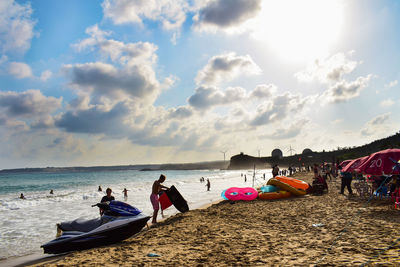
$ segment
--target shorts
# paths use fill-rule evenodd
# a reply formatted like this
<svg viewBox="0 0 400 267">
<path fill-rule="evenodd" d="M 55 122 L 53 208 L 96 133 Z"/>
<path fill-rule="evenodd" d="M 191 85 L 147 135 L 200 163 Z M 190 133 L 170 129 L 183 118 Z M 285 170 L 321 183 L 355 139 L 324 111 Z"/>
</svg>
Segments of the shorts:
<svg viewBox="0 0 400 267">
<path fill-rule="evenodd" d="M 152 194 L 151 193 L 150 198 L 153 208 L 153 210 L 159 210 L 159 202 L 158 195 L 156 194 Z"/>
</svg>

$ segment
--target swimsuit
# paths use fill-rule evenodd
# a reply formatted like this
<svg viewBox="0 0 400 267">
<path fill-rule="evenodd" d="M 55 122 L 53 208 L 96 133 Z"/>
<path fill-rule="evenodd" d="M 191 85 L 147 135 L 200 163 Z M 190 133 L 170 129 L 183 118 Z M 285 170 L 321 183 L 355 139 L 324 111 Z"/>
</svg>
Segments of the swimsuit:
<svg viewBox="0 0 400 267">
<path fill-rule="evenodd" d="M 159 210 L 159 201 L 158 196 L 157 194 L 153 194 L 153 193 L 150 195 L 150 199 L 154 210 Z"/>
</svg>

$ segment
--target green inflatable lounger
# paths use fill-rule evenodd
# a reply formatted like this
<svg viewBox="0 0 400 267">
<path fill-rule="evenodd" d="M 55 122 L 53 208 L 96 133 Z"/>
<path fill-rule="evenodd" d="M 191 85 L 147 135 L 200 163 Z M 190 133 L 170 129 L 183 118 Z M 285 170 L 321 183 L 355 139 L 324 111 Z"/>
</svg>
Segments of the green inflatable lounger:
<svg viewBox="0 0 400 267">
<path fill-rule="evenodd" d="M 189 211 L 189 209 L 188 205 L 186 201 L 179 192 L 176 188 L 175 186 L 171 186 L 167 191 L 166 189 L 166 194 L 171 202 L 175 207 L 178 210 L 183 213 Z"/>
</svg>

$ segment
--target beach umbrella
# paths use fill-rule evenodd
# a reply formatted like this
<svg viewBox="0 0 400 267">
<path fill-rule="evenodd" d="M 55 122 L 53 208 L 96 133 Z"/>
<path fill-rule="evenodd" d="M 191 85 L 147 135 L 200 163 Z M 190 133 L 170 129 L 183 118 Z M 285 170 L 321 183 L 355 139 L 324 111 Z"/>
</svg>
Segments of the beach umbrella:
<svg viewBox="0 0 400 267">
<path fill-rule="evenodd" d="M 352 172 L 363 164 L 369 157 L 370 156 L 366 156 L 364 157 L 358 158 L 351 161 L 340 171 L 344 172 Z"/>
<path fill-rule="evenodd" d="M 345 160 L 340 163 L 339 166 L 343 168 L 346 166 L 348 165 L 346 164 L 348 164 L 353 160 L 349 159 L 351 160 Z"/>
<path fill-rule="evenodd" d="M 381 175 L 400 174 L 400 149 L 387 149 L 371 154 L 367 160 L 357 168 L 356 167 L 355 171 L 365 173 L 363 174 L 377 175 Z"/>
</svg>

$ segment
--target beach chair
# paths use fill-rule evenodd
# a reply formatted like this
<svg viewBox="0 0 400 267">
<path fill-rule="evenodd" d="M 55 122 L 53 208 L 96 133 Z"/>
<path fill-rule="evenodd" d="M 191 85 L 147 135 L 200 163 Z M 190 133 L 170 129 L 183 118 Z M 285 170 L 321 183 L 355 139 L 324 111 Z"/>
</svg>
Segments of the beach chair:
<svg viewBox="0 0 400 267">
<path fill-rule="evenodd" d="M 358 194 L 361 198 L 369 198 L 372 194 L 372 189 L 369 184 L 365 181 L 359 181 L 355 183 L 354 182 L 354 187 L 356 190 Z"/>
<path fill-rule="evenodd" d="M 388 193 L 388 189 L 387 185 L 382 185 L 381 187 L 377 189 L 375 193 L 376 197 L 381 199 L 383 198 L 387 198 L 389 197 Z"/>
</svg>

